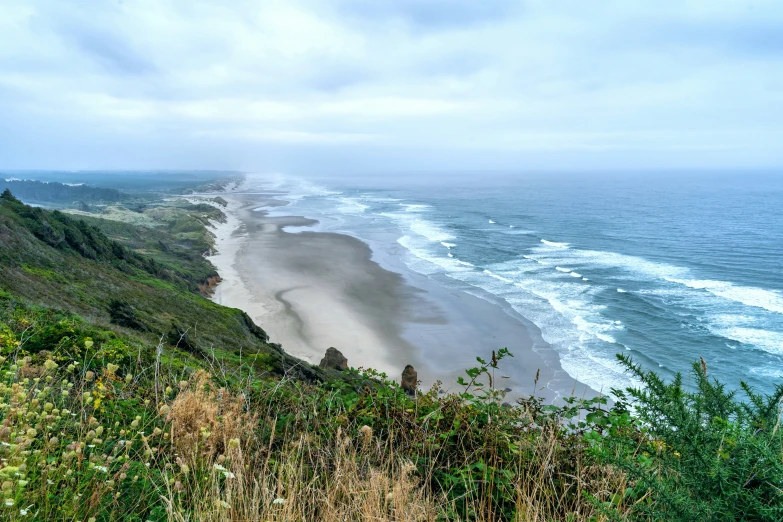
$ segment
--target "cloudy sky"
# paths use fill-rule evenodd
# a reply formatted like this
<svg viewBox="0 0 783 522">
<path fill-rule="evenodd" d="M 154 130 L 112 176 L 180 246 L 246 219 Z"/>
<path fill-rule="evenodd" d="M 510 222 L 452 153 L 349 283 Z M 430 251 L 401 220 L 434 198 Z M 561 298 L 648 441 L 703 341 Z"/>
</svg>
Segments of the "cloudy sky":
<svg viewBox="0 0 783 522">
<path fill-rule="evenodd" d="M 220 168 L 304 173 L 474 169 L 613 169 L 783 167 L 783 1 L 661 0 L 537 0 L 138 0 L 73 2 L 25 0 L 0 0 L 0 168 Z"/>
</svg>

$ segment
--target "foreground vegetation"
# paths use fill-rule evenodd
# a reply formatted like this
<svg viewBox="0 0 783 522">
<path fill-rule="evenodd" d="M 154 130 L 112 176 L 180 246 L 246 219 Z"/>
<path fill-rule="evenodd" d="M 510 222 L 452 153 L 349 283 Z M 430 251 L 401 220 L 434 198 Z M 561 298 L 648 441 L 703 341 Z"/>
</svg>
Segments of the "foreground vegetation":
<svg viewBox="0 0 783 522">
<path fill-rule="evenodd" d="M 740 403 L 696 367 L 697 390 L 687 393 L 678 382 L 663 384 L 653 374 L 634 369 L 647 385 L 646 392 L 633 392 L 637 412 L 629 413 L 623 400 L 608 410 L 601 400 L 552 407 L 530 398 L 511 408 L 500 405 L 502 393 L 477 383 L 492 373 L 506 352 L 468 372 L 478 378 L 459 395 L 440 398 L 434 390 L 413 399 L 380 375 L 367 375 L 384 385 L 359 388 L 340 380 L 310 384 L 283 376 L 271 378 L 257 374 L 250 365 L 232 367 L 207 358 L 176 364 L 162 360 L 159 352 L 63 313 L 19 304 L 7 294 L 0 294 L 3 321 L 0 327 L 0 451 L 3 500 L 0 516 L 8 520 L 305 520 L 779 520 L 783 514 L 781 446 L 778 405 L 783 393 Z"/>
<path fill-rule="evenodd" d="M 624 358 L 623 363 L 645 386 L 639 390 L 614 390 L 618 401 L 569 399 L 559 406 L 546 405 L 534 397 L 506 406 L 503 392 L 495 389 L 495 372 L 511 354 L 501 349 L 466 372 L 462 393 L 440 397 L 434 389 L 411 398 L 383 375 L 370 371 L 325 372 L 289 357 L 240 311 L 221 307 L 204 298 L 199 281 L 209 274 L 208 264 L 189 249 L 166 251 L 145 234 L 134 236 L 133 227 L 88 224 L 62 214 L 26 207 L 7 193 L 0 201 L 0 520 L 272 521 L 415 520 L 544 521 L 783 520 L 783 386 L 766 398 L 743 386 L 741 398 L 710 378 L 706 364 L 696 363 L 688 387 L 680 377 L 668 384 Z"/>
</svg>

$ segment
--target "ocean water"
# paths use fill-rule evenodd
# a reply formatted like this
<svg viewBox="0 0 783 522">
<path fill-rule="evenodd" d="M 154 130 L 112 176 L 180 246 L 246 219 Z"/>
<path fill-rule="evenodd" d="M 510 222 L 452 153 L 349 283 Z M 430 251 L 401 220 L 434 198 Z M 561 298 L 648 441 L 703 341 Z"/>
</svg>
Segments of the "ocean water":
<svg viewBox="0 0 783 522">
<path fill-rule="evenodd" d="M 400 258 L 408 268 L 450 288 L 468 292 L 497 304 L 499 312 L 512 311 L 536 326 L 544 340 L 559 354 L 563 368 L 573 377 L 599 390 L 635 384 L 616 362 L 615 353 L 626 353 L 644 366 L 671 378 L 676 371 L 687 373 L 701 355 L 707 362 L 710 374 L 734 387 L 743 379 L 760 391 L 770 392 L 775 383 L 783 383 L 783 173 L 697 173 L 599 174 L 570 174 L 377 177 L 308 180 L 266 175 L 264 187 L 284 191 L 291 204 L 275 211 L 320 219 L 319 230 L 347 233 Z"/>
</svg>

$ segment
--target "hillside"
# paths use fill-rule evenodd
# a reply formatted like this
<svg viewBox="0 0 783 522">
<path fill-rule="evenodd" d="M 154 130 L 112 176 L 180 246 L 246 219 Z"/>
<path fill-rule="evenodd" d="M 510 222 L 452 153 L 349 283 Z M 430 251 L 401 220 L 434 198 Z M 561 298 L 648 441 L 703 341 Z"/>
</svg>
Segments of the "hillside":
<svg viewBox="0 0 783 522">
<path fill-rule="evenodd" d="M 60 212 L 25 206 L 7 191 L 0 198 L 0 287 L 22 302 L 60 310 L 83 317 L 96 326 L 112 329 L 154 348 L 162 338 L 168 345 L 203 354 L 209 353 L 230 360 L 253 355 L 253 363 L 259 370 L 280 373 L 291 367 L 307 374 L 308 378 L 320 378 L 317 371 L 284 353 L 277 345 L 270 344 L 266 334 L 244 312 L 215 304 L 203 296 L 218 277 L 214 269 L 201 255 L 202 244 L 183 242 L 165 231 L 138 228 L 131 225 L 94 219 L 90 221 L 70 217 Z M 92 223 L 99 223 L 119 240 L 111 239 L 99 228 Z"/>
</svg>

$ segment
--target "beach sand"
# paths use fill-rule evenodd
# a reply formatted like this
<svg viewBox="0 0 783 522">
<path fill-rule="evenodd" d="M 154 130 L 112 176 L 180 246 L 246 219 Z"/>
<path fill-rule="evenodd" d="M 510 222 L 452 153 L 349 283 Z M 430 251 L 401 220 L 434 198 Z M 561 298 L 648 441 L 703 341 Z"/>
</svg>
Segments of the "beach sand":
<svg viewBox="0 0 783 522">
<path fill-rule="evenodd" d="M 394 267 L 394 272 L 381 266 L 366 243 L 347 235 L 307 231 L 316 222 L 300 216 L 270 216 L 263 209 L 286 205 L 280 194 L 232 192 L 220 195 L 229 202 L 226 223 L 215 225 L 217 255 L 209 257 L 223 279 L 212 298 L 218 303 L 245 310 L 285 351 L 317 365 L 327 348 L 334 346 L 346 356 L 350 366 L 377 369 L 398 380 L 404 365 L 413 364 L 425 389 L 440 379 L 444 391 L 460 391 L 455 379 L 476 364 L 476 355 L 488 359 L 492 351 L 506 346 L 515 356 L 503 362 L 495 380 L 498 388 L 510 388 L 509 399 L 534 393 L 550 401 L 565 395 L 593 396 L 596 392 L 573 380 L 560 367 L 558 355 L 543 341 L 533 325 L 484 299 L 442 286 L 404 268 L 399 259 L 384 259 L 381 264 Z M 534 388 L 534 379 L 539 371 L 539 381 Z"/>
</svg>

